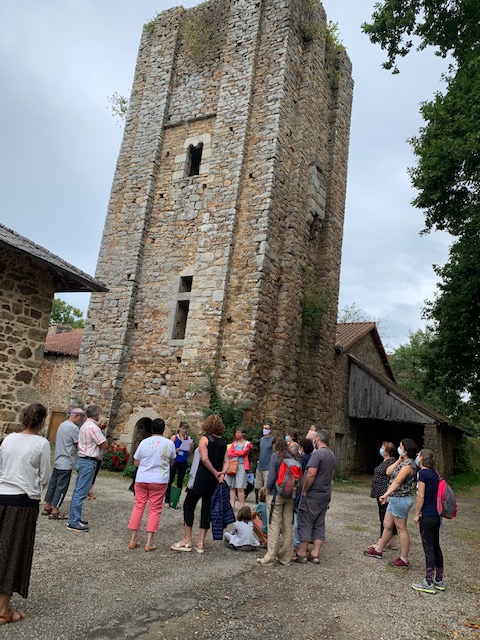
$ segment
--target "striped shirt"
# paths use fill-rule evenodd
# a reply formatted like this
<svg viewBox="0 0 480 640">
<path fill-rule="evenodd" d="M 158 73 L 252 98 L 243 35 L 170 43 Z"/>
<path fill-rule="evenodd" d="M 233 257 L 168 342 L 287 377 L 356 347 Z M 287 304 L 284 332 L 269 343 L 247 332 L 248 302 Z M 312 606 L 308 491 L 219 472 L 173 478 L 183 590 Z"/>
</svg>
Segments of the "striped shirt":
<svg viewBox="0 0 480 640">
<path fill-rule="evenodd" d="M 78 438 L 78 457 L 93 457 L 98 459 L 101 458 L 102 450 L 99 445 L 105 442 L 106 440 L 99 426 L 93 419 L 89 418 L 85 422 L 80 428 Z"/>
</svg>

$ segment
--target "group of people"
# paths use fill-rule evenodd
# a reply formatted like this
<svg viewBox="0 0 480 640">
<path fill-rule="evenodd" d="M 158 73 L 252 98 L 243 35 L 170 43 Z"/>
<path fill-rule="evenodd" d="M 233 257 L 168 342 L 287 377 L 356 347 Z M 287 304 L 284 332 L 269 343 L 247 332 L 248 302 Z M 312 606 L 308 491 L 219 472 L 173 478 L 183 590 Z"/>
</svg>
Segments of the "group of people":
<svg viewBox="0 0 480 640">
<path fill-rule="evenodd" d="M 224 535 L 225 543 L 232 549 L 266 547 L 266 555 L 256 561 L 262 565 L 320 562 L 320 553 L 325 540 L 325 516 L 330 503 L 336 459 L 329 447 L 329 432 L 313 425 L 300 443 L 295 432 L 274 438 L 270 424 L 264 424 L 255 479 L 256 506 L 253 511 L 245 503 L 246 476 L 250 469 L 248 454 L 252 447 L 244 431 L 237 431 L 234 442 L 227 446 L 223 436 L 225 428 L 219 415 L 211 415 L 204 421 L 203 431 L 193 458 L 183 507 L 184 523 L 183 538 L 171 545 L 172 551 L 204 553 L 206 536 L 212 519 L 212 498 L 219 485 L 225 486 L 227 508 L 233 512 L 237 498 L 240 506 L 235 523 Z M 43 405 L 35 403 L 25 408 L 22 415 L 22 429 L 5 437 L 0 447 L 0 564 L 3 570 L 0 579 L 0 625 L 25 619 L 24 613 L 10 608 L 13 591 L 27 598 L 37 520 L 42 490 L 48 485 L 43 513 L 54 520 L 66 519 L 69 531 L 88 532 L 90 524 L 82 518 L 82 508 L 92 486 L 107 440 L 100 426 L 100 407 L 72 408 L 57 432 L 53 474 L 50 468 L 50 444 L 40 435 L 47 413 Z M 375 469 L 371 496 L 377 499 L 380 522 L 380 539 L 364 551 L 365 556 L 381 559 L 385 549 L 395 546 L 395 535 L 399 537 L 400 555 L 390 563 L 397 568 L 408 568 L 410 541 L 407 526 L 407 516 L 413 504 L 412 487 L 417 479 L 417 495 L 415 521 L 419 523 L 426 561 L 425 580 L 411 586 L 416 590 L 432 594 L 445 589 L 443 581 L 443 557 L 439 542 L 440 522 L 436 502 L 439 475 L 434 468 L 435 459 L 432 451 L 423 448 L 416 457 L 416 443 L 406 437 L 399 444 L 396 459 L 394 444 L 384 441 L 379 452 L 383 460 Z M 132 531 L 128 548 L 136 550 L 142 517 L 148 503 L 146 553 L 155 550 L 154 536 L 158 529 L 162 508 L 177 474 L 177 490 L 182 488 L 193 443 L 186 423 L 181 423 L 176 435 L 169 439 L 164 436 L 165 422 L 161 419 L 152 420 L 152 434 L 141 442 L 133 455 L 136 469 L 134 504 L 128 527 Z M 301 479 L 295 491 L 285 493 L 281 474 L 295 466 Z M 74 466 L 77 474 L 68 517 L 61 514 L 60 508 L 67 492 Z M 198 536 L 194 544 L 193 531 L 196 507 L 201 502 Z"/>
<path fill-rule="evenodd" d="M 437 509 L 437 498 L 439 475 L 435 470 L 435 455 L 430 449 L 424 448 L 416 455 L 417 445 L 413 440 L 406 438 L 399 443 L 397 450 L 392 442 L 386 441 L 382 442 L 379 453 L 383 460 L 375 469 L 372 484 L 371 497 L 377 499 L 380 522 L 380 537 L 376 543 L 366 548 L 363 555 L 381 560 L 385 549 L 396 549 L 395 537 L 398 533 L 400 555 L 389 563 L 393 567 L 405 569 L 409 567 L 410 538 L 407 526 L 408 514 L 414 503 L 413 487 L 416 480 L 417 494 L 414 522 L 418 523 L 424 551 L 426 564 L 425 579 L 411 585 L 414 590 L 431 594 L 445 590 L 443 579 L 444 562 L 440 542 L 440 532 L 441 518 Z"/>
</svg>

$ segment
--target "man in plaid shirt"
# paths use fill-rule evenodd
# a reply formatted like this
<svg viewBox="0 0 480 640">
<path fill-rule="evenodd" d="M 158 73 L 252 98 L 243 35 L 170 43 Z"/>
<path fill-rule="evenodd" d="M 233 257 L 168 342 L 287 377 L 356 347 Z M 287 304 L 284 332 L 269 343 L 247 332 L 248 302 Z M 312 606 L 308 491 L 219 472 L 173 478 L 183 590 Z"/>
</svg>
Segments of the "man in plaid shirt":
<svg viewBox="0 0 480 640">
<path fill-rule="evenodd" d="M 95 473 L 97 462 L 100 458 L 102 449 L 106 449 L 108 444 L 98 424 L 100 418 L 101 410 L 99 406 L 95 405 L 90 405 L 86 410 L 87 419 L 80 429 L 79 433 L 78 446 L 77 476 L 75 488 L 72 497 L 68 522 L 67 529 L 77 532 L 89 532 L 88 522 L 82 520 L 82 513 L 83 503 L 88 495 Z"/>
</svg>

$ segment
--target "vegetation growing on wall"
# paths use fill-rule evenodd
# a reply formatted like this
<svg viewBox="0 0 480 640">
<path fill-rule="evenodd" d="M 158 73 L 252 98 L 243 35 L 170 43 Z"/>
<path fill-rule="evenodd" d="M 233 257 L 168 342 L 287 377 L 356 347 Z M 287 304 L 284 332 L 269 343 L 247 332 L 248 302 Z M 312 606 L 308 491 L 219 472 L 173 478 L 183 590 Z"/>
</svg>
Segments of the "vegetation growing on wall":
<svg viewBox="0 0 480 640">
<path fill-rule="evenodd" d="M 189 10 L 183 26 L 183 30 L 182 34 L 186 55 L 198 64 L 203 62 L 212 60 L 219 55 L 221 36 L 225 18 L 225 2 L 220 3 L 205 3 L 193 8 Z"/>
<path fill-rule="evenodd" d="M 302 327 L 308 331 L 310 335 L 315 336 L 320 332 L 324 316 L 330 309 L 333 301 L 333 297 L 330 290 L 326 290 L 321 293 L 312 289 L 307 288 L 304 293 L 302 300 Z"/>
<path fill-rule="evenodd" d="M 201 410 L 206 417 L 213 414 L 219 415 L 225 426 L 224 438 L 227 442 L 231 442 L 234 438 L 236 430 L 241 427 L 243 418 L 244 411 L 250 407 L 250 401 L 244 400 L 238 400 L 238 394 L 234 393 L 228 398 L 222 397 L 212 373 L 207 372 L 208 383 L 204 390 L 210 395 L 209 407 L 205 407 Z"/>
</svg>

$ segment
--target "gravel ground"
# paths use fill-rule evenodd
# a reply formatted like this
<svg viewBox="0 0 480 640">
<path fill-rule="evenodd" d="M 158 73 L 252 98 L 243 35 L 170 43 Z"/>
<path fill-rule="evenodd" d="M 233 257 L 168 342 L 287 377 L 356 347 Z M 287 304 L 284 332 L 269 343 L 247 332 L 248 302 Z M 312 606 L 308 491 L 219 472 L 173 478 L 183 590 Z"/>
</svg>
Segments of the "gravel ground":
<svg viewBox="0 0 480 640">
<path fill-rule="evenodd" d="M 24 622 L 2 626 L 0 633 L 2 640 L 111 639 L 123 638 L 184 640 L 195 639 L 238 640 L 261 636 L 268 639 L 399 640 L 409 638 L 439 640 L 480 638 L 479 630 L 473 627 L 480 624 L 479 525 L 479 499 L 460 498 L 458 520 L 445 523 L 441 539 L 446 562 L 445 580 L 448 591 L 433 596 L 412 591 L 410 584 L 423 578 L 424 558 L 416 525 L 410 524 L 412 538 L 411 567 L 408 571 L 389 568 L 386 562 L 396 556 L 389 551 L 381 561 L 364 557 L 361 551 L 377 537 L 377 510 L 366 486 L 335 489 L 327 520 L 327 541 L 322 552 L 321 564 L 261 567 L 255 561 L 264 552 L 236 553 L 209 538 L 205 554 L 190 553 L 174 554 L 169 545 L 182 537 L 182 511 L 164 510 L 155 553 L 145 553 L 142 548 L 132 551 L 127 549 L 129 534 L 126 528 L 133 499 L 123 478 L 100 474 L 96 484 L 97 499 L 86 503 L 83 516 L 91 522 L 89 534 L 69 532 L 64 524 L 39 516 L 29 600 L 14 595 L 13 605 L 26 611 L 27 617 Z"/>
</svg>

